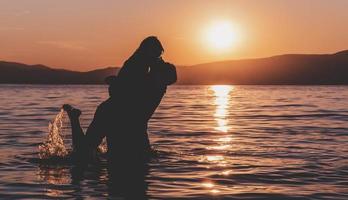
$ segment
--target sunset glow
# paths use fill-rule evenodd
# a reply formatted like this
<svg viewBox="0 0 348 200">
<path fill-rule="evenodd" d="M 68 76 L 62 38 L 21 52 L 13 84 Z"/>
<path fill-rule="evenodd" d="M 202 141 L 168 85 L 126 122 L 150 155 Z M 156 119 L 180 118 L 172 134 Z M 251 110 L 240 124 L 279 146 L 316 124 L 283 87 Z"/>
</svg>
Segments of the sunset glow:
<svg viewBox="0 0 348 200">
<path fill-rule="evenodd" d="M 266 0 L 261 3 L 256 3 L 252 1 L 227 1 L 223 0 L 213 1 L 206 0 L 198 1 L 153 1 L 149 0 L 139 1 L 109 1 L 105 2 L 76 0 L 76 1 L 52 1 L 38 0 L 34 1 L 4 0 L 0 2 L 0 45 L 5 51 L 0 51 L 0 60 L 13 61 L 29 64 L 44 64 L 52 67 L 83 71 L 110 66 L 121 66 L 146 36 L 155 35 L 161 40 L 165 49 L 164 59 L 181 66 L 186 66 L 222 60 L 266 57 L 289 53 L 334 53 L 347 48 L 348 39 L 347 12 L 348 1 L 339 0 L 323 1 L 314 4 L 307 0 L 299 2 L 289 1 Z"/>
<path fill-rule="evenodd" d="M 205 35 L 206 39 L 206 40 L 209 44 L 209 48 L 213 48 L 215 50 L 225 51 L 232 47 L 236 42 L 238 38 L 236 31 L 237 30 L 234 30 L 230 22 L 225 21 L 221 21 L 213 24 L 209 27 Z"/>
</svg>

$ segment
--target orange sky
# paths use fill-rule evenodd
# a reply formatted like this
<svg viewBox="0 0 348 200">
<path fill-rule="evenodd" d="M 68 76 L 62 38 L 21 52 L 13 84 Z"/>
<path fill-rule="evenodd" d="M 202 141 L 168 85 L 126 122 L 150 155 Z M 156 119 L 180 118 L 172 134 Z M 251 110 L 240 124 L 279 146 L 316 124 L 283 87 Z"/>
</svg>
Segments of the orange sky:
<svg viewBox="0 0 348 200">
<path fill-rule="evenodd" d="M 178 65 L 189 65 L 219 60 L 269 56 L 287 53 L 331 53 L 348 48 L 348 1 L 344 0 L 264 0 L 260 1 L 230 0 L 174 0 L 176 1 L 146 0 L 139 1 L 133 0 L 122 1 L 110 0 L 78 0 L 70 1 L 66 0 L 58 1 L 36 0 L 0 0 L 0 60 L 14 61 L 32 64 L 42 63 L 49 66 L 83 71 L 108 66 L 120 66 L 135 49 L 143 38 L 149 35 L 157 35 L 164 45 L 165 49 L 164 58 Z M 201 37 L 210 25 L 216 21 L 229 21 L 238 32 L 237 42 L 223 51 L 217 51 Z"/>
</svg>

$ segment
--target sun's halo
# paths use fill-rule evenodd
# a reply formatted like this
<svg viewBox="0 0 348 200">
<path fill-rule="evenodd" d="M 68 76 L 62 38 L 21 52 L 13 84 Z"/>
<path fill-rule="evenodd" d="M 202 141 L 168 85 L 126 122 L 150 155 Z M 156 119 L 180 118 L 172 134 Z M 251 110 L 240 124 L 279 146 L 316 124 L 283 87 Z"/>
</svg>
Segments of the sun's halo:
<svg viewBox="0 0 348 200">
<path fill-rule="evenodd" d="M 237 41 L 238 38 L 237 33 L 235 27 L 228 21 L 221 21 L 210 24 L 207 28 L 205 32 L 204 42 L 208 44 L 209 48 L 213 48 L 215 50 L 227 50 L 231 48 Z"/>
</svg>

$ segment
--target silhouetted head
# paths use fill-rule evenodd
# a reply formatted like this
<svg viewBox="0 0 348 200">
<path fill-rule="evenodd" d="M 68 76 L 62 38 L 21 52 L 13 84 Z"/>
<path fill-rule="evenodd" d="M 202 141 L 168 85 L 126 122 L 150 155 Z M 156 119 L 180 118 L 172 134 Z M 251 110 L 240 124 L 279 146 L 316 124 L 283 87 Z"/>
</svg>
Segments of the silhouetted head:
<svg viewBox="0 0 348 200">
<path fill-rule="evenodd" d="M 138 48 L 134 54 L 137 55 L 143 56 L 148 59 L 155 59 L 159 58 L 162 54 L 164 50 L 164 49 L 161 43 L 156 36 L 149 36 L 143 40 Z"/>
</svg>

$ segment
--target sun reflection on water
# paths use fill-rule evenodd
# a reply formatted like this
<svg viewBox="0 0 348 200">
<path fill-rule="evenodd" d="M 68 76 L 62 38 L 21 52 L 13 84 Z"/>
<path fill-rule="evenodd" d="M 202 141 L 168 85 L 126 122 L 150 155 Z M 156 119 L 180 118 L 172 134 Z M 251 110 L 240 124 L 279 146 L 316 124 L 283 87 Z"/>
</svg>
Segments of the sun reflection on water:
<svg viewBox="0 0 348 200">
<path fill-rule="evenodd" d="M 228 117 L 228 110 L 229 106 L 230 94 L 233 90 L 233 86 L 225 85 L 215 85 L 210 87 L 210 88 L 214 93 L 215 98 L 214 103 L 216 106 L 216 108 L 214 116 L 217 123 L 217 125 L 215 129 L 222 132 L 228 132 L 229 129 L 227 115 Z"/>
<path fill-rule="evenodd" d="M 230 94 L 233 90 L 233 86 L 223 85 L 216 85 L 209 88 L 213 93 L 214 97 L 213 103 L 216 107 L 215 111 L 213 115 L 217 125 L 213 128 L 220 134 L 215 135 L 212 145 L 205 147 L 208 151 L 206 155 L 204 155 L 200 158 L 199 162 L 206 163 L 206 168 L 208 169 L 217 167 L 223 169 L 222 171 L 216 173 L 221 176 L 228 176 L 232 171 L 225 169 L 229 164 L 229 159 L 223 153 L 231 148 L 231 144 L 232 138 L 229 132 L 230 131 L 229 118 L 230 98 Z M 218 186 L 210 180 L 204 180 L 201 184 L 207 193 L 214 195 L 218 195 L 221 193 L 220 186 Z"/>
<path fill-rule="evenodd" d="M 215 113 L 214 114 L 214 118 L 216 122 L 216 125 L 215 130 L 219 131 L 221 133 L 226 133 L 218 136 L 220 137 L 214 140 L 215 141 L 217 145 L 207 147 L 206 149 L 211 150 L 227 150 L 231 147 L 230 143 L 232 139 L 230 135 L 227 135 L 230 129 L 229 122 L 229 118 L 230 98 L 230 94 L 233 90 L 234 88 L 233 86 L 225 85 L 217 85 L 213 86 L 210 86 L 210 90 L 214 92 L 214 104 L 216 107 Z"/>
<path fill-rule="evenodd" d="M 213 188 L 217 186 L 212 182 L 204 182 L 203 181 L 202 186 L 208 190 L 208 192 L 213 193 L 211 194 L 216 194 L 220 192 L 220 190 Z"/>
<path fill-rule="evenodd" d="M 223 150 L 227 149 L 232 145 L 226 144 L 221 144 L 223 145 L 213 146 L 207 147 L 208 150 Z"/>
<path fill-rule="evenodd" d="M 46 182 L 49 184 L 56 185 L 64 185 L 69 184 L 71 180 L 69 176 L 69 169 L 65 167 L 59 166 L 52 167 L 46 166 L 40 166 L 39 169 L 38 176 L 38 180 Z M 46 195 L 52 197 L 61 197 L 64 193 L 63 189 L 55 188 L 46 188 Z"/>
<path fill-rule="evenodd" d="M 203 182 L 202 185 L 203 187 L 208 188 L 213 188 L 215 185 L 211 182 Z"/>
</svg>

